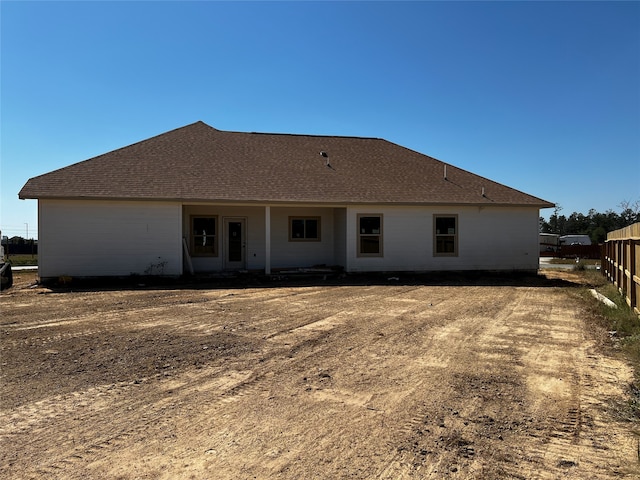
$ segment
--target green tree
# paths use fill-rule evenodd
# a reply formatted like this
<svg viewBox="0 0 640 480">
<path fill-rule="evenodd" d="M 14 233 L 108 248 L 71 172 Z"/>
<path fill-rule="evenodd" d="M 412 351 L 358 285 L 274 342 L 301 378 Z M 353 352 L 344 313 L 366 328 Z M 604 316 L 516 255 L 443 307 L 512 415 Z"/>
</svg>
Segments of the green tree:
<svg viewBox="0 0 640 480">
<path fill-rule="evenodd" d="M 594 209 L 590 209 L 586 215 L 578 212 L 574 212 L 568 217 L 559 214 L 562 209 L 561 205 L 556 205 L 554 212 L 550 217 L 548 221 L 541 217 L 540 222 L 540 231 L 543 233 L 552 233 L 560 235 L 575 234 L 585 234 L 589 235 L 593 243 L 601 243 L 606 240 L 606 233 L 640 222 L 640 200 L 633 202 L 625 200 L 618 205 L 622 212 L 618 213 L 610 209 L 603 213 L 599 213 Z"/>
</svg>

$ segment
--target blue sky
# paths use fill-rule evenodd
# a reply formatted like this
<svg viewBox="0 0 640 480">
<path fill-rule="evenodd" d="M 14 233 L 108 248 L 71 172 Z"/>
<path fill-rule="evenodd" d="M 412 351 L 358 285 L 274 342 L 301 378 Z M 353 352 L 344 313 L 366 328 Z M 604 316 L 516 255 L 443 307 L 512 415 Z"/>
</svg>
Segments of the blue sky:
<svg viewBox="0 0 640 480">
<path fill-rule="evenodd" d="M 1 1 L 0 172 L 0 227 L 5 235 L 37 236 L 37 201 L 19 201 L 16 195 L 27 179 L 199 120 L 221 130 L 295 133 L 381 137 L 560 205 L 563 213 L 615 210 L 623 200 L 640 201 L 640 2 L 124 2 Z"/>
</svg>

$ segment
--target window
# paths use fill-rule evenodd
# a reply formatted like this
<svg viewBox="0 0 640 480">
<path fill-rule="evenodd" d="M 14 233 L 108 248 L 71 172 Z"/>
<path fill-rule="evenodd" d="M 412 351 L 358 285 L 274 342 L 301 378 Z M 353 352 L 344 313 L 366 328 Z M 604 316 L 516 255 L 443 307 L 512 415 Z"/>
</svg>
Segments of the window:
<svg viewBox="0 0 640 480">
<path fill-rule="evenodd" d="M 193 216 L 191 219 L 192 256 L 218 256 L 217 217 L 199 217 Z"/>
<path fill-rule="evenodd" d="M 382 231 L 382 215 L 374 214 L 359 214 L 357 219 L 358 227 L 358 256 L 383 256 Z"/>
<path fill-rule="evenodd" d="M 434 256 L 458 256 L 458 215 L 434 215 Z"/>
<path fill-rule="evenodd" d="M 320 241 L 320 217 L 289 217 L 289 241 Z"/>
</svg>

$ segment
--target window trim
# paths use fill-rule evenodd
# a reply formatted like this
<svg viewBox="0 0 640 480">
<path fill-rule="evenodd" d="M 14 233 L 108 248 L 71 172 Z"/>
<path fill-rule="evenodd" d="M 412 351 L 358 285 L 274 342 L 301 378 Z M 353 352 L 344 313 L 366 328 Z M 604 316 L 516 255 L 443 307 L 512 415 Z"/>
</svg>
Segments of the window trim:
<svg viewBox="0 0 640 480">
<path fill-rule="evenodd" d="M 383 226 L 384 222 L 383 218 L 384 218 L 383 214 L 379 213 L 359 213 L 357 216 L 356 226 L 357 228 L 357 257 L 384 257 L 384 249 L 383 236 L 384 228 Z M 379 217 L 380 221 L 380 232 L 377 234 L 365 234 L 361 233 L 360 220 L 365 217 Z M 362 237 L 371 237 L 369 238 L 377 237 L 379 240 L 379 253 L 364 253 L 361 251 Z"/>
<path fill-rule="evenodd" d="M 321 242 L 321 216 L 288 216 L 288 238 L 289 242 Z M 317 237 L 313 238 L 307 238 L 306 236 L 302 238 L 293 238 L 293 220 L 301 220 L 305 221 L 305 236 L 306 234 L 306 220 L 317 220 Z"/>
<path fill-rule="evenodd" d="M 433 214 L 433 257 L 457 257 L 459 249 L 459 223 L 458 214 Z M 455 230 L 454 234 L 444 233 L 438 235 L 436 225 L 439 218 L 453 218 L 455 221 Z M 438 241 L 439 237 L 450 237 L 453 236 L 454 246 L 454 252 L 438 252 Z"/>
<path fill-rule="evenodd" d="M 189 232 L 191 250 L 190 255 L 193 257 L 209 257 L 211 258 L 220 256 L 219 255 L 220 223 L 217 215 L 206 215 L 196 214 L 194 215 L 190 215 Z M 211 236 L 215 237 L 213 245 L 214 249 L 214 253 L 196 253 L 196 237 L 200 237 L 203 235 L 195 235 L 194 230 L 194 220 L 199 218 L 212 219 L 215 221 L 215 234 Z"/>
</svg>

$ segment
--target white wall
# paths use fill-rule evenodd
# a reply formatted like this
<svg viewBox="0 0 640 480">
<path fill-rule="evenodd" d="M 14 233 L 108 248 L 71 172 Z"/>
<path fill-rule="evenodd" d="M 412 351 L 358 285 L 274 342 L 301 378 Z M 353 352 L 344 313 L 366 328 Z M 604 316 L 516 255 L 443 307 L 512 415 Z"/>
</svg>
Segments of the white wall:
<svg viewBox="0 0 640 480">
<path fill-rule="evenodd" d="M 352 272 L 367 271 L 492 270 L 536 270 L 539 264 L 538 251 L 539 210 L 535 208 L 521 207 L 380 207 L 361 206 L 347 208 L 347 270 Z M 357 214 L 383 214 L 383 257 L 357 257 Z M 433 255 L 433 214 L 458 214 L 458 257 L 437 257 Z"/>
<path fill-rule="evenodd" d="M 271 260 L 272 268 L 309 267 L 315 265 L 334 265 L 334 208 L 324 208 L 302 207 L 298 208 L 272 207 L 271 212 L 272 253 Z M 289 216 L 298 216 L 321 217 L 320 226 L 321 230 L 320 241 L 303 241 L 295 242 L 289 241 Z"/>
<path fill-rule="evenodd" d="M 384 207 L 355 206 L 346 208 L 296 207 L 271 207 L 271 267 L 276 268 L 308 267 L 317 264 L 342 265 L 348 271 L 515 270 L 536 270 L 538 266 L 538 224 L 539 212 L 537 208 L 480 207 Z M 182 238 L 189 235 L 190 215 L 218 215 L 220 236 L 223 217 L 244 217 L 247 223 L 246 252 L 247 270 L 262 270 L 265 265 L 265 209 L 261 206 L 182 205 L 170 202 L 150 202 L 39 200 L 39 276 L 44 279 L 62 276 L 122 276 L 147 273 L 151 269 L 154 274 L 182 275 Z M 357 257 L 357 214 L 383 214 L 383 257 Z M 433 214 L 458 214 L 458 257 L 437 257 L 433 255 Z M 288 216 L 321 216 L 321 242 L 289 242 Z M 222 271 L 222 237 L 218 257 L 193 257 L 195 271 Z"/>
<path fill-rule="evenodd" d="M 132 274 L 144 274 L 150 271 L 154 274 L 182 275 L 181 208 L 180 203 L 154 202 L 40 200 L 38 202 L 39 214 L 39 276 L 44 279 L 62 276 L 81 277 L 104 276 L 126 276 Z"/>
</svg>

